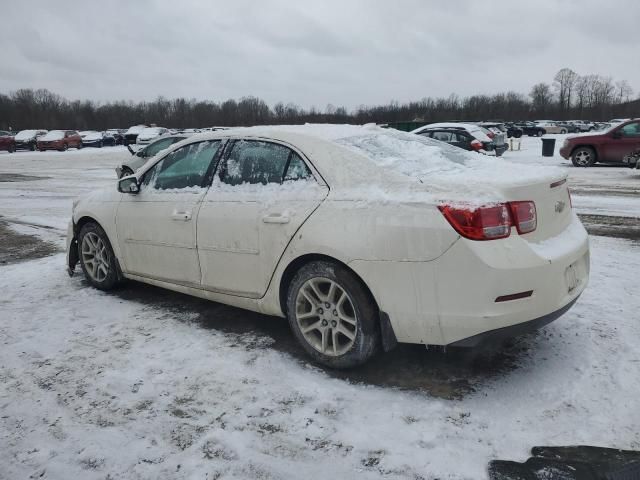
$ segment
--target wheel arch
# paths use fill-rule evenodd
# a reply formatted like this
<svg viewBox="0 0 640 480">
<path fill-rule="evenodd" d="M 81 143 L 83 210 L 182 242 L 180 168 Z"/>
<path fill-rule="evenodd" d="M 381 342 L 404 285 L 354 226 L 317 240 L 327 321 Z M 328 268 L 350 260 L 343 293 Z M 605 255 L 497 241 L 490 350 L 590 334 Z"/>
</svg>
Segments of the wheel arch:
<svg viewBox="0 0 640 480">
<path fill-rule="evenodd" d="M 77 242 L 79 234 L 83 226 L 89 223 L 94 223 L 100 227 L 107 237 L 115 258 L 118 279 L 122 280 L 124 277 L 121 266 L 119 256 L 118 257 L 119 249 L 116 243 L 115 246 L 112 239 L 109 235 L 108 230 L 104 228 L 100 221 L 93 216 L 85 214 L 80 216 L 74 224 L 73 230 L 74 238 Z"/>
<path fill-rule="evenodd" d="M 396 336 L 387 313 L 381 310 L 377 301 L 366 281 L 354 270 L 344 262 L 329 255 L 316 253 L 310 253 L 299 256 L 290 261 L 280 278 L 279 284 L 278 297 L 279 302 L 282 313 L 286 315 L 287 311 L 286 303 L 286 299 L 289 286 L 297 271 L 305 265 L 314 261 L 325 261 L 334 263 L 344 268 L 354 275 L 359 280 L 372 301 L 378 316 L 377 320 L 380 331 L 382 347 L 385 352 L 394 349 L 398 342 Z"/>
<path fill-rule="evenodd" d="M 286 314 L 286 300 L 288 288 L 296 273 L 305 265 L 314 261 L 326 261 L 338 264 L 352 273 L 362 284 L 366 290 L 374 304 L 376 309 L 379 311 L 379 306 L 370 288 L 361 276 L 345 263 L 329 255 L 316 253 L 308 253 L 300 256 L 290 261 L 280 278 L 279 284 L 278 297 L 281 310 Z"/>
<path fill-rule="evenodd" d="M 577 149 L 582 148 L 587 148 L 591 149 L 594 153 L 595 157 L 595 160 L 598 161 L 599 155 L 597 148 L 594 145 L 586 143 L 588 144 L 578 144 L 573 147 L 571 151 L 570 156 L 572 157 Z"/>
</svg>

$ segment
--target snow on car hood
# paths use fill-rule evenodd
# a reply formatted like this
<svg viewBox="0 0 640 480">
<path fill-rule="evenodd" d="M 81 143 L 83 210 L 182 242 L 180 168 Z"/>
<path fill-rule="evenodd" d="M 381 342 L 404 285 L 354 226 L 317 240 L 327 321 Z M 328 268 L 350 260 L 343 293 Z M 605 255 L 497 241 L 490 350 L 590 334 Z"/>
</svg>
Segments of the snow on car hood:
<svg viewBox="0 0 640 480">
<path fill-rule="evenodd" d="M 20 141 L 28 140 L 33 138 L 36 136 L 37 130 L 23 130 L 16 134 L 15 139 L 15 140 Z"/>
<path fill-rule="evenodd" d="M 63 138 L 64 138 L 65 132 L 63 131 L 58 131 L 54 130 L 49 132 L 40 138 L 40 140 L 45 141 L 52 141 L 59 140 Z"/>
<path fill-rule="evenodd" d="M 83 140 L 89 141 L 98 140 L 102 139 L 103 135 L 101 132 L 89 132 L 83 136 Z"/>
</svg>

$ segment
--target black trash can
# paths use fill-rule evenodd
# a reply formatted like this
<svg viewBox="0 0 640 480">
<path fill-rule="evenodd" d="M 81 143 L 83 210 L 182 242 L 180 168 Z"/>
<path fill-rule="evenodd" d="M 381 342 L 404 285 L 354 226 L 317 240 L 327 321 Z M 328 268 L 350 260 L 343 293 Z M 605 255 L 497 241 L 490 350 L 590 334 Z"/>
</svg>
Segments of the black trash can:
<svg viewBox="0 0 640 480">
<path fill-rule="evenodd" d="M 555 144 L 556 140 L 553 138 L 542 138 L 542 156 L 547 157 L 553 157 L 554 155 Z"/>
</svg>

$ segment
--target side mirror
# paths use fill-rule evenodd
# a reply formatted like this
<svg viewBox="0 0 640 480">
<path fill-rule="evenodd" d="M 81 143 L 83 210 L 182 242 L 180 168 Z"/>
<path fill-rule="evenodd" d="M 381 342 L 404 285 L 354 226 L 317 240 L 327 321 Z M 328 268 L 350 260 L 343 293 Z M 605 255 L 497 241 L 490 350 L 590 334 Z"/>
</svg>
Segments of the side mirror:
<svg viewBox="0 0 640 480">
<path fill-rule="evenodd" d="M 122 179 L 118 181 L 118 191 L 122 193 L 135 194 L 139 193 L 140 189 L 137 178 L 134 176 L 129 176 Z"/>
<path fill-rule="evenodd" d="M 617 139 L 623 138 L 622 137 L 622 131 L 619 129 L 612 133 L 612 138 Z"/>
</svg>

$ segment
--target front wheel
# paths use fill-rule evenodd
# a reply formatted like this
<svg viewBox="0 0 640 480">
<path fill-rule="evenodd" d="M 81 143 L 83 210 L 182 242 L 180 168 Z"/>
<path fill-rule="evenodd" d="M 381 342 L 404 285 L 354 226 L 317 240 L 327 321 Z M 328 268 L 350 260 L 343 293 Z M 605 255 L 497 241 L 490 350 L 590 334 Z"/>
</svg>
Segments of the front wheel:
<svg viewBox="0 0 640 480">
<path fill-rule="evenodd" d="M 362 283 L 352 272 L 337 264 L 325 261 L 316 261 L 305 265 L 294 277 L 289 287 L 287 297 L 287 315 L 292 331 L 306 352 L 316 361 L 331 368 L 349 368 L 363 364 L 379 350 L 380 338 L 377 309 L 371 296 Z"/>
<path fill-rule="evenodd" d="M 131 168 L 124 166 L 123 166 L 121 170 L 121 173 L 120 178 L 123 178 L 134 174 L 134 172 Z"/>
<path fill-rule="evenodd" d="M 536 132 L 536 136 L 539 137 L 543 136 L 544 132 L 543 130 L 537 130 Z"/>
<path fill-rule="evenodd" d="M 586 147 L 580 147 L 573 152 L 571 157 L 573 165 L 577 167 L 590 167 L 594 165 L 596 161 L 596 156 L 595 152 L 592 148 Z"/>
<path fill-rule="evenodd" d="M 92 286 L 102 290 L 110 290 L 118 283 L 118 277 L 115 256 L 106 234 L 102 228 L 95 223 L 90 222 L 83 226 L 78 237 L 78 255 L 82 269 L 86 278 Z"/>
<path fill-rule="evenodd" d="M 561 129 L 560 133 L 562 134 L 566 134 L 569 132 L 565 129 Z"/>
</svg>

